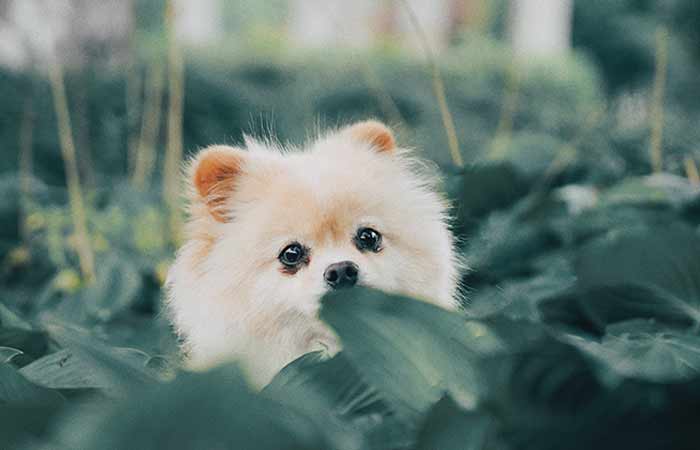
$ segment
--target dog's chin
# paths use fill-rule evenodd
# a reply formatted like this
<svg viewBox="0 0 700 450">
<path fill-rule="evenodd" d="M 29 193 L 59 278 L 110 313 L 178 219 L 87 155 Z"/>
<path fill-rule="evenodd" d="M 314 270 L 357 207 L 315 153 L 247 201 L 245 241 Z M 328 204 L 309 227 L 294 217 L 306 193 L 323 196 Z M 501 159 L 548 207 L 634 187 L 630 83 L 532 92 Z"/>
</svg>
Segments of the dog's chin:
<svg viewBox="0 0 700 450">
<path fill-rule="evenodd" d="M 334 334 L 327 326 L 323 325 L 322 327 L 316 329 L 307 336 L 306 343 L 307 353 L 314 352 L 319 352 L 326 357 L 333 357 L 340 349 L 340 345 L 338 339 Z"/>
</svg>

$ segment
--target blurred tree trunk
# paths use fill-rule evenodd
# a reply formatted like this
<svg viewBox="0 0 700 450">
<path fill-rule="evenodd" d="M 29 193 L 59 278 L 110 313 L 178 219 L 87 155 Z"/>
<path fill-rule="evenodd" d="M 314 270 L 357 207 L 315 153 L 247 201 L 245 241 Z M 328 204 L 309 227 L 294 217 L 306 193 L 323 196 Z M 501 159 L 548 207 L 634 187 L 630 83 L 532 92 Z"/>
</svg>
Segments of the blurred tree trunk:
<svg viewBox="0 0 700 450">
<path fill-rule="evenodd" d="M 177 12 L 174 21 L 174 27 L 178 38 L 185 46 L 204 46 L 213 44 L 223 36 L 222 4 L 221 0 L 200 0 L 196 1 L 186 0 L 174 0 L 174 7 Z"/>
<path fill-rule="evenodd" d="M 337 46 L 355 48 L 365 48 L 370 46 L 373 42 L 380 3 L 373 0 L 290 0 L 289 13 L 289 33 L 292 43 L 301 47 L 322 48 Z"/>
<path fill-rule="evenodd" d="M 117 67 L 126 61 L 130 24 L 132 17 L 128 2 L 121 0 L 0 0 L 0 65 L 12 67 L 18 69 L 27 68 L 32 59 L 44 62 L 50 58 L 56 57 L 68 69 L 85 66 L 88 58 L 91 63 L 106 63 Z M 27 45 L 22 44 L 26 39 Z"/>
<path fill-rule="evenodd" d="M 573 0 L 511 0 L 509 13 L 511 42 L 516 55 L 521 57 L 544 56 L 552 56 L 568 52 L 571 46 L 571 28 L 573 5 Z"/>
</svg>

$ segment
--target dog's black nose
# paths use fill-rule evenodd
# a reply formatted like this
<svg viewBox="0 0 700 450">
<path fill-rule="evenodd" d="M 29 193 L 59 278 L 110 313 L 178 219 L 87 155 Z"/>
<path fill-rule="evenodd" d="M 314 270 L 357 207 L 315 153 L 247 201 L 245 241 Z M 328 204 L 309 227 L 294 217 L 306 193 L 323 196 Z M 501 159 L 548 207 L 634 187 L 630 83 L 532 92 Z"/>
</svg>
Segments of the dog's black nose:
<svg viewBox="0 0 700 450">
<path fill-rule="evenodd" d="M 324 273 L 324 278 L 327 284 L 333 289 L 337 289 L 354 286 L 357 283 L 359 271 L 359 267 L 353 261 L 344 261 L 332 264 L 327 267 Z"/>
</svg>

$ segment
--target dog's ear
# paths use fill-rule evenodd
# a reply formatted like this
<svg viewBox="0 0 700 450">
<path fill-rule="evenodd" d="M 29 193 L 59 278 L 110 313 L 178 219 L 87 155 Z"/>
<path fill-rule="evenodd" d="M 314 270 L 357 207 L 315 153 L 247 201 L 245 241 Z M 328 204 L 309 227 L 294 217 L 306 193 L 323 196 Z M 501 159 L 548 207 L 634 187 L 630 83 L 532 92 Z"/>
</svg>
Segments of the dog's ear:
<svg viewBox="0 0 700 450">
<path fill-rule="evenodd" d="M 211 146 L 201 151 L 192 161 L 189 177 L 197 200 L 203 203 L 212 217 L 219 222 L 226 222 L 228 218 L 225 208 L 226 201 L 234 190 L 236 183 L 242 172 L 242 167 L 247 154 L 242 150 L 227 146 Z"/>
<path fill-rule="evenodd" d="M 371 145 L 373 149 L 381 153 L 385 152 L 390 153 L 396 149 L 396 144 L 394 136 L 391 130 L 381 122 L 373 120 L 369 120 L 356 123 L 346 128 L 345 131 L 352 139 Z"/>
</svg>

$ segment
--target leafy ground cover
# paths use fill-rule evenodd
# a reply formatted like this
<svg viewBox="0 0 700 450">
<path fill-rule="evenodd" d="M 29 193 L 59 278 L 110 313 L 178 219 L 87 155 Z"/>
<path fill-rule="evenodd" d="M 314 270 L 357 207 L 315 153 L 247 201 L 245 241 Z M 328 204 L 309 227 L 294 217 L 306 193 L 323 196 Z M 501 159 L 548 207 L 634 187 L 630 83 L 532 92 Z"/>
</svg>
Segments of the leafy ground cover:
<svg viewBox="0 0 700 450">
<path fill-rule="evenodd" d="M 96 77 L 91 81 L 89 134 L 100 182 L 88 185 L 86 201 L 90 241 L 97 258 L 95 280 L 89 283 L 80 278 L 71 218 L 60 169 L 56 169 L 55 128 L 40 80 L 35 82 L 35 178 L 24 191 L 10 160 L 0 182 L 0 258 L 0 448 L 52 449 L 187 448 L 324 449 L 694 449 L 700 397 L 700 189 L 684 175 L 679 162 L 692 145 L 684 139 L 672 140 L 664 155 L 667 171 L 650 174 L 647 152 L 648 123 L 624 121 L 599 89 L 595 71 L 583 60 L 570 61 L 557 71 L 533 68 L 509 88 L 509 61 L 495 48 L 488 58 L 473 57 L 473 73 L 445 64 L 445 82 L 467 167 L 452 166 L 428 78 L 422 68 L 389 63 L 377 69 L 401 115 L 399 137 L 417 145 L 444 173 L 444 190 L 454 205 L 454 229 L 469 270 L 463 277 L 463 310 L 453 314 L 417 301 L 365 289 L 337 292 L 324 299 L 320 316 L 340 335 L 345 351 L 327 361 L 312 353 L 286 367 L 263 392 L 251 392 L 234 364 L 201 374 L 184 373 L 178 366 L 177 344 L 159 310 L 160 286 L 177 241 L 167 233 L 169 216 L 156 189 L 137 189 L 124 179 L 128 135 L 123 104 L 116 102 L 124 80 Z M 252 111 L 274 111 L 278 137 L 299 142 L 315 116 L 332 122 L 371 115 L 392 119 L 353 71 L 313 73 L 307 68 L 253 64 L 232 73 L 190 71 L 186 76 L 185 141 L 188 150 L 219 140 L 237 142 Z M 509 95 L 519 99 L 511 112 L 502 106 Z M 0 104 L 8 117 L 17 102 Z"/>
</svg>

